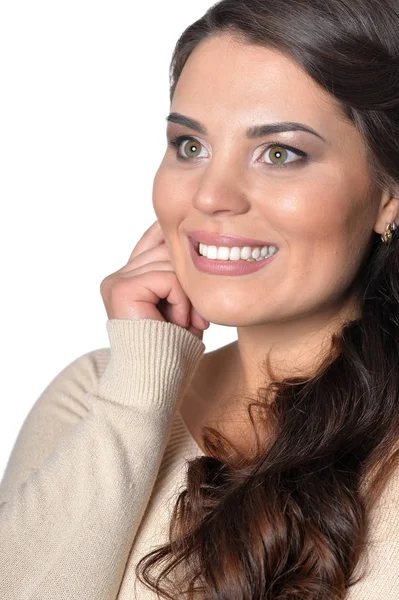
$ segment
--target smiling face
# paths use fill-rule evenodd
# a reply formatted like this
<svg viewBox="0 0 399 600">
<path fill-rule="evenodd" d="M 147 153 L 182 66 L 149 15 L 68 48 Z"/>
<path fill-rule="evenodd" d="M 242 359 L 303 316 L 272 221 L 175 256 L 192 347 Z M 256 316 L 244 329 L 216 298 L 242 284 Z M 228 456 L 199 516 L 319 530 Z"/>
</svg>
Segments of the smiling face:
<svg viewBox="0 0 399 600">
<path fill-rule="evenodd" d="M 170 111 L 200 122 L 207 134 L 169 120 L 167 127 L 168 142 L 177 136 L 186 136 L 196 141 L 181 141 L 178 148 L 169 145 L 153 182 L 153 206 L 163 231 L 174 269 L 185 292 L 198 312 L 210 322 L 230 326 L 250 326 L 294 320 L 318 313 L 338 314 L 368 246 L 380 207 L 380 198 L 371 196 L 371 183 L 363 141 L 355 127 L 345 120 L 333 98 L 319 87 L 295 62 L 273 50 L 240 43 L 227 35 L 206 39 L 193 52 L 184 67 L 176 88 Z M 225 233 L 268 241 L 280 250 L 269 265 L 251 274 L 239 276 L 209 274 L 197 271 L 190 256 L 186 231 L 201 230 L 221 234 Z M 247 129 L 255 126 L 281 122 L 294 122 L 311 129 L 319 135 L 303 131 L 289 131 L 254 137 L 247 137 Z"/>
</svg>

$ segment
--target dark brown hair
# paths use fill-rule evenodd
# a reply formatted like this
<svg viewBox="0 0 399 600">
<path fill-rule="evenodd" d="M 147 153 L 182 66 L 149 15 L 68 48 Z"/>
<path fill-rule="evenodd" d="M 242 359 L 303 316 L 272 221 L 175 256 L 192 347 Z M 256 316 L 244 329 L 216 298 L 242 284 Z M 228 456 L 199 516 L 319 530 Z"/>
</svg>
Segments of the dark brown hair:
<svg viewBox="0 0 399 600">
<path fill-rule="evenodd" d="M 398 464 L 399 414 L 399 229 L 395 230 L 390 245 L 383 244 L 378 233 L 371 232 L 367 251 L 353 285 L 360 303 L 361 317 L 346 323 L 331 339 L 331 352 L 311 378 L 286 378 L 259 389 L 248 411 L 256 435 L 257 450 L 252 457 L 232 452 L 228 441 L 213 428 L 204 428 L 203 442 L 207 455 L 188 462 L 186 488 L 179 494 L 170 523 L 169 543 L 142 557 L 136 568 L 137 579 L 170 600 L 198 597 L 208 600 L 336 600 L 344 597 L 348 588 L 365 576 L 365 571 L 354 581 L 353 573 L 361 556 L 366 554 L 371 510 Z M 361 132 L 368 155 L 371 179 L 377 190 L 399 190 L 399 1 L 393 0 L 221 0 L 184 31 L 177 42 L 171 62 L 171 101 L 180 75 L 192 51 L 207 37 L 228 34 L 239 42 L 278 50 L 301 66 L 309 76 L 336 99 L 344 116 Z M 258 436 L 251 412 L 252 405 L 258 409 L 258 424 L 272 424 L 272 434 Z M 161 570 L 154 576 L 151 571 L 157 566 Z"/>
</svg>

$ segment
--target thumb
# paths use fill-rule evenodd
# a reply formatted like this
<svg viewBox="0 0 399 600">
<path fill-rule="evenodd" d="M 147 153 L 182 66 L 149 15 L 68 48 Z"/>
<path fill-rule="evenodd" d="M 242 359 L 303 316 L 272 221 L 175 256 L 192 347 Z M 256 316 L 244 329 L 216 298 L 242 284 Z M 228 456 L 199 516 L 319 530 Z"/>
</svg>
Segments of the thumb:
<svg viewBox="0 0 399 600">
<path fill-rule="evenodd" d="M 201 342 L 203 339 L 203 330 L 195 328 L 191 323 L 190 325 L 187 329 L 190 333 L 194 334 Z"/>
</svg>

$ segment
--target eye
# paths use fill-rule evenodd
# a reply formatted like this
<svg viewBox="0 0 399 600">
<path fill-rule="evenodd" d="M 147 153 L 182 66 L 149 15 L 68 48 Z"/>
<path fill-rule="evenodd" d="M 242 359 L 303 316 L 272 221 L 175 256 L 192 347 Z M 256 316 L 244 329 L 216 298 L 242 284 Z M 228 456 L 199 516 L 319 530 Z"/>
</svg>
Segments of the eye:
<svg viewBox="0 0 399 600">
<path fill-rule="evenodd" d="M 308 158 L 308 154 L 298 149 L 286 145 L 273 142 L 263 151 L 262 156 L 272 150 L 272 162 L 265 162 L 268 166 L 280 168 L 293 164 L 306 162 Z M 196 138 L 189 136 L 185 136 L 181 135 L 171 139 L 168 144 L 172 147 L 176 148 L 176 158 L 181 161 L 195 160 L 200 157 L 201 159 L 200 152 L 202 145 Z M 299 157 L 299 160 L 290 161 L 286 162 L 290 154 Z M 185 155 L 179 153 L 180 148 Z"/>
<path fill-rule="evenodd" d="M 176 148 L 176 157 L 180 160 L 184 161 L 186 160 L 195 159 L 199 157 L 199 152 L 202 146 L 200 142 L 194 138 L 189 136 L 177 136 L 169 141 L 169 146 Z M 179 151 L 182 147 L 184 155 L 180 155 Z"/>
<path fill-rule="evenodd" d="M 263 151 L 262 156 L 271 151 L 270 155 L 272 162 L 269 162 L 265 161 L 265 163 L 270 165 L 279 167 L 288 164 L 297 163 L 301 163 L 309 157 L 305 152 L 283 144 L 272 143 Z M 290 154 L 295 156 L 300 157 L 299 160 L 289 161 L 287 164 L 287 160 Z M 274 160 L 277 162 L 273 162 Z"/>
</svg>

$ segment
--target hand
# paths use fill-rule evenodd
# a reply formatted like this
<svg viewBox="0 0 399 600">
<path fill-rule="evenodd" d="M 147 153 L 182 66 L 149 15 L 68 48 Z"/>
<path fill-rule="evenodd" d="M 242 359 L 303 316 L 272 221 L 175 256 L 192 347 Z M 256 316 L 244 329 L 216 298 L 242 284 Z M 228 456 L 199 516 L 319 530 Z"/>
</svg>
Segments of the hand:
<svg viewBox="0 0 399 600">
<path fill-rule="evenodd" d="M 100 286 L 100 291 L 109 319 L 125 319 L 129 320 L 152 319 L 173 323 L 187 329 L 202 341 L 203 331 L 209 327 L 209 323 L 202 318 L 194 308 L 182 288 L 171 263 L 169 254 L 159 222 L 156 220 L 140 239 L 136 245 L 126 265 L 117 271 L 105 277 Z"/>
</svg>

